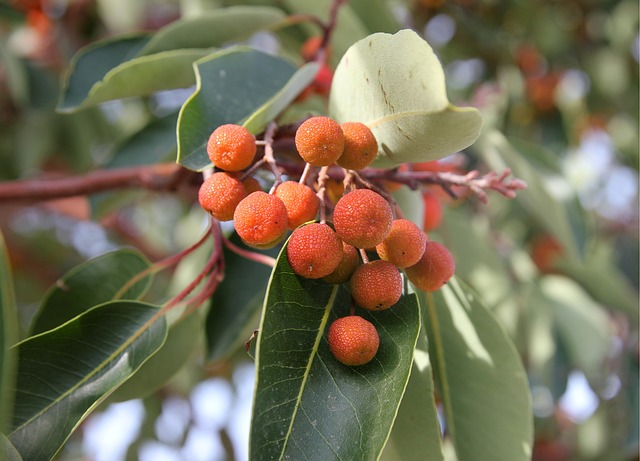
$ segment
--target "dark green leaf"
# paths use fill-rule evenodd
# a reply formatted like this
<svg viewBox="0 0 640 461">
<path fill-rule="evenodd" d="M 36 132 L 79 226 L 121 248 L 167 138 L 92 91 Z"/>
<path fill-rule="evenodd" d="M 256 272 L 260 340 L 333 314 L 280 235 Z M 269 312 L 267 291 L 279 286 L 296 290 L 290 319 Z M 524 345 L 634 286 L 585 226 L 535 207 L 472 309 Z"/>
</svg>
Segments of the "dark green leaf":
<svg viewBox="0 0 640 461">
<path fill-rule="evenodd" d="M 199 61 L 195 65 L 197 76 L 197 88 L 181 109 L 178 124 L 178 162 L 185 167 L 195 170 L 202 170 L 210 164 L 206 151 L 206 143 L 212 131 L 218 126 L 228 123 L 242 123 L 282 90 L 294 74 L 296 70 L 295 66 L 287 61 L 255 50 L 242 47 L 235 47 L 218 53 Z"/>
<path fill-rule="evenodd" d="M 58 111 L 70 111 L 80 106 L 90 93 L 94 85 L 102 80 L 109 71 L 126 61 L 135 57 L 149 40 L 149 35 L 137 35 L 133 36 L 108 39 L 94 43 L 84 48 L 77 53 L 72 60 L 57 107 Z"/>
<path fill-rule="evenodd" d="M 531 459 L 533 426 L 531 403 L 526 374 L 516 350 L 500 324 L 473 292 L 454 277 L 440 290 L 427 294 L 427 314 L 425 321 L 435 376 L 443 403 L 446 419 L 446 429 L 454 444 L 459 461 L 491 460 L 496 461 L 527 461 Z"/>
<path fill-rule="evenodd" d="M 13 396 L 12 392 L 15 363 L 15 354 L 11 347 L 18 342 L 18 331 L 19 331 L 14 290 L 9 261 L 2 235 L 0 233 L 0 346 L 3 352 L 0 356 L 0 431 L 5 431 L 10 421 Z"/>
<path fill-rule="evenodd" d="M 161 348 L 148 360 L 141 366 L 137 372 L 122 385 L 109 397 L 109 401 L 122 401 L 147 397 L 166 383 L 187 364 L 191 363 L 191 359 L 199 349 L 203 336 L 202 324 L 204 319 L 204 310 L 196 310 L 195 312 L 179 318 L 169 325 L 167 336 Z"/>
<path fill-rule="evenodd" d="M 449 103 L 446 92 L 444 71 L 434 52 L 423 39 L 411 30 L 403 30 L 393 35 L 381 33 L 374 34 L 352 45 L 342 59 L 335 72 L 330 95 L 329 113 L 338 121 L 359 121 L 368 125 L 376 137 L 379 147 L 374 165 L 381 167 L 397 166 L 402 163 L 436 160 L 470 146 L 479 136 L 482 122 L 479 112 L 473 108 L 458 108 Z"/>
<path fill-rule="evenodd" d="M 415 295 L 406 295 L 393 307 L 385 311 L 372 313 L 357 312 L 375 325 L 380 335 L 380 347 L 373 361 L 361 367 L 349 367 L 337 362 L 328 348 L 326 332 L 331 322 L 339 316 L 348 315 L 351 303 L 350 296 L 345 289 L 314 280 L 302 279 L 291 271 L 283 250 L 271 277 L 258 339 L 256 363 L 256 389 L 250 443 L 250 460 L 304 459 L 377 459 L 387 439 L 408 379 L 419 328 L 419 308 Z"/>
<path fill-rule="evenodd" d="M 243 344 L 257 325 L 258 321 L 257 317 L 264 301 L 271 268 L 247 259 L 224 247 L 225 277 L 223 282 L 216 290 L 211 299 L 211 305 L 206 322 L 207 348 L 208 360 L 213 362 L 223 359 Z M 234 234 L 231 242 L 247 251 L 252 251 L 239 242 L 239 238 Z M 267 255 L 277 256 L 278 247 L 267 251 Z"/>
<path fill-rule="evenodd" d="M 400 27 L 398 22 L 392 12 L 388 3 L 383 0 L 350 0 L 348 5 L 354 12 L 360 20 L 366 27 L 370 33 L 380 32 L 393 33 L 397 32 Z"/>
<path fill-rule="evenodd" d="M 166 116 L 155 119 L 133 135 L 122 142 L 116 147 L 114 155 L 106 167 L 113 168 L 147 165 L 153 164 L 175 158 L 175 154 L 177 150 L 176 136 L 175 132 L 177 123 L 178 113 L 176 112 Z"/>
<path fill-rule="evenodd" d="M 196 16 L 181 19 L 170 24 L 158 31 L 140 53 L 146 55 L 163 51 L 190 48 L 203 48 L 218 47 L 230 41 L 237 41 L 244 40 L 257 31 L 268 28 L 277 24 L 286 17 L 282 10 L 271 7 L 258 7 L 236 6 L 238 7 L 221 8 L 201 13 Z"/>
<path fill-rule="evenodd" d="M 383 461 L 443 461 L 441 428 L 435 403 L 432 369 L 429 356 L 427 339 L 425 331 L 421 328 L 414 357 L 414 362 L 409 381 L 402 400 L 389 440 L 382 457 Z"/>
<path fill-rule="evenodd" d="M 150 263 L 143 255 L 136 251 L 127 249 L 107 253 L 86 262 L 76 267 L 60 278 L 47 292 L 33 321 L 31 329 L 33 335 L 56 327 L 98 304 L 116 299 L 139 299 L 146 291 L 151 281 L 151 276 L 146 277 L 127 288 L 125 287 L 132 278 L 149 267 Z"/>
<path fill-rule="evenodd" d="M 166 337 L 166 322 L 157 307 L 134 301 L 115 301 L 97 306 L 56 329 L 30 338 L 15 346 L 18 353 L 18 369 L 15 404 L 12 427 L 9 438 L 24 458 L 33 461 L 48 460 L 54 456 L 69 436 L 93 408 L 118 386 L 131 376 L 145 361 L 159 349 Z"/>
</svg>

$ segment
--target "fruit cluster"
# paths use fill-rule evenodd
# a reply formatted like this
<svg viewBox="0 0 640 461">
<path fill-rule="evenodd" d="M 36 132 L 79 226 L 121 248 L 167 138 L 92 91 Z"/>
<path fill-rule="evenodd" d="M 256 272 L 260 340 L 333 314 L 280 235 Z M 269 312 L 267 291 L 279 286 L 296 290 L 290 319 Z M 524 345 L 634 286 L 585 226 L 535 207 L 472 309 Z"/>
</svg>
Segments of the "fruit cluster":
<svg viewBox="0 0 640 461">
<path fill-rule="evenodd" d="M 207 145 L 208 156 L 217 170 L 203 182 L 199 192 L 200 205 L 219 221 L 233 220 L 235 230 L 245 243 L 256 248 L 267 248 L 280 242 L 288 230 L 293 230 L 287 246 L 286 255 L 290 266 L 297 275 L 311 279 L 322 279 L 327 283 L 337 284 L 348 283 L 354 304 L 370 311 L 386 310 L 399 301 L 403 291 L 402 271 L 419 290 L 432 291 L 441 287 L 454 273 L 454 260 L 445 246 L 429 240 L 421 228 L 407 219 L 395 219 L 391 205 L 380 193 L 369 188 L 352 188 L 336 200 L 330 226 L 325 219 L 323 195 L 316 192 L 303 182 L 287 181 L 276 184 L 269 193 L 263 191 L 255 178 L 242 172 L 255 163 L 256 140 L 245 128 L 235 125 L 222 125 L 212 133 Z M 346 170 L 357 170 L 367 167 L 377 155 L 378 145 L 374 135 L 366 125 L 358 122 L 338 123 L 329 117 L 317 116 L 308 119 L 300 125 L 295 134 L 295 147 L 308 168 L 336 164 Z M 340 362 L 352 366 L 365 364 L 372 360 L 378 350 L 379 338 L 375 326 L 352 311 L 351 315 L 335 320 L 329 328 L 328 340 L 331 351 Z M 321 208 L 321 220 L 312 224 Z"/>
</svg>

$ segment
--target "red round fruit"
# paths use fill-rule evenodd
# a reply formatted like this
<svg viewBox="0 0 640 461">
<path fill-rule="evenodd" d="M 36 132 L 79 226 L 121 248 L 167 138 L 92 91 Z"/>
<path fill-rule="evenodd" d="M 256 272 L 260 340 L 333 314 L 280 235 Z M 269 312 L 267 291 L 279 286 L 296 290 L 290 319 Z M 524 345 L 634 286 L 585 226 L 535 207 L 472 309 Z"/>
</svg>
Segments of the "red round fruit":
<svg viewBox="0 0 640 461">
<path fill-rule="evenodd" d="M 380 341 L 378 333 L 374 325 L 370 322 L 359 316 L 353 315 L 337 319 L 330 326 L 327 338 L 330 350 L 336 359 L 344 365 L 353 366 L 361 366 L 371 361 L 375 356 L 378 350 Z"/>
</svg>

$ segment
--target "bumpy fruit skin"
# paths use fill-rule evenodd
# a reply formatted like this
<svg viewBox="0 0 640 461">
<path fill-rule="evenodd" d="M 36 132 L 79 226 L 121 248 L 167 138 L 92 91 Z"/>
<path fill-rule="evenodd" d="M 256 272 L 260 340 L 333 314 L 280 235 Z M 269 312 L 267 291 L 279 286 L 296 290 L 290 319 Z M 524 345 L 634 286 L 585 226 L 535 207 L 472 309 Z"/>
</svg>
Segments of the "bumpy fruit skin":
<svg viewBox="0 0 640 461">
<path fill-rule="evenodd" d="M 362 265 L 358 267 L 351 277 L 350 282 L 351 294 L 356 304 L 368 310 L 383 310 L 388 308 L 397 303 L 402 294 L 402 276 L 396 267 L 391 262 L 380 260 L 376 260 Z"/>
<path fill-rule="evenodd" d="M 212 216 L 220 221 L 227 221 L 233 219 L 235 210 L 237 206 L 243 199 L 247 197 L 247 192 L 243 183 L 236 178 L 229 174 L 224 172 L 216 172 L 204 181 L 200 188 L 198 197 L 202 208 L 209 212 Z"/>
<path fill-rule="evenodd" d="M 316 216 L 318 212 L 320 204 L 320 200 L 311 188 L 303 184 L 293 181 L 286 181 L 279 185 L 274 194 L 283 201 L 287 210 L 288 220 L 288 227 L 292 230 L 309 221 L 313 220 Z"/>
<path fill-rule="evenodd" d="M 207 145 L 207 153 L 212 163 L 217 167 L 227 171 L 239 171 L 248 167 L 253 161 L 257 150 L 254 136 L 245 128 L 241 126 L 232 124 L 228 124 L 220 126 L 214 130 L 209 139 Z"/>
<path fill-rule="evenodd" d="M 266 246 L 272 243 L 278 239 L 286 232 L 287 226 L 287 213 L 283 202 L 278 197 L 266 193 L 262 191 L 258 191 L 250 194 L 237 205 L 234 215 L 234 226 L 238 234 L 245 243 L 251 246 Z"/>
<path fill-rule="evenodd" d="M 410 281 L 419 289 L 425 291 L 434 291 L 438 289 L 448 281 L 453 275 L 455 271 L 455 265 L 453 257 L 447 248 L 443 245 L 437 242 L 431 241 L 427 241 L 424 254 L 417 264 L 405 269 L 406 274 Z"/>
<path fill-rule="evenodd" d="M 341 262 L 343 253 L 342 242 L 331 228 L 327 224 L 314 223 L 297 228 L 292 234 L 287 245 L 287 259 L 294 272 L 299 276 L 311 279 L 316 279 L 324 277 L 332 273 Z"/>
<path fill-rule="evenodd" d="M 337 159 L 342 155 L 344 148 L 344 136 L 339 124 L 331 118 L 323 116 L 316 116 L 308 119 L 302 123 L 296 132 L 295 139 L 296 147 L 301 157 L 308 163 L 314 166 L 326 166 L 336 162 Z"/>
<path fill-rule="evenodd" d="M 392 223 L 392 213 L 388 202 L 379 194 L 368 189 L 358 189 L 344 195 L 336 204 L 333 215 L 333 222 L 337 233 L 342 240 L 358 248 L 366 249 L 375 247 L 385 239 L 390 231 Z"/>
<path fill-rule="evenodd" d="M 376 247 L 377 252 L 381 259 L 388 261 L 397 267 L 402 268 L 408 267 L 414 265 L 420 260 L 425 248 L 427 237 L 417 225 L 411 221 L 404 219 L 397 219 L 392 222 L 391 230 L 385 240 Z"/>
<path fill-rule="evenodd" d="M 346 122 L 340 125 L 344 135 L 345 141 L 343 154 L 339 157 L 336 163 L 340 166 L 347 169 L 358 170 L 367 167 L 375 159 L 378 149 L 378 145 L 375 137 L 369 128 L 361 122 Z"/>
<path fill-rule="evenodd" d="M 342 242 L 343 248 L 343 253 L 341 261 L 333 272 L 324 278 L 327 283 L 336 284 L 340 284 L 348 281 L 359 265 L 359 258 L 358 251 L 352 245 Z"/>
<path fill-rule="evenodd" d="M 378 350 L 380 341 L 378 333 L 374 325 L 370 322 L 359 316 L 352 315 L 340 318 L 334 321 L 329 328 L 328 339 L 329 348 L 336 359 L 343 364 L 349 366 L 361 366 L 371 361 L 375 356 Z"/>
</svg>

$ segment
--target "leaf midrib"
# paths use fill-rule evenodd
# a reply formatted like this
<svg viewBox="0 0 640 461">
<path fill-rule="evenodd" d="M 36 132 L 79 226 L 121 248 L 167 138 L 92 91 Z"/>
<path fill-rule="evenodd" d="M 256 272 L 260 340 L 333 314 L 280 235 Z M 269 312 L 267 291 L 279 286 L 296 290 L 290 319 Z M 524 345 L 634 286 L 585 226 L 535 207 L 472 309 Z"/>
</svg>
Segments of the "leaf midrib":
<svg viewBox="0 0 640 461">
<path fill-rule="evenodd" d="M 296 417 L 302 398 L 310 372 L 312 366 L 318 351 L 321 339 L 322 339 L 325 327 L 328 321 L 329 314 L 336 298 L 339 287 L 339 285 L 334 285 L 329 298 L 325 307 L 325 310 L 320 324 L 318 330 L 312 350 L 311 357 L 307 364 L 302 380 L 293 413 L 292 412 L 291 421 L 284 438 L 285 441 L 281 452 L 278 459 L 283 460 L 296 418 Z"/>
</svg>

